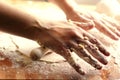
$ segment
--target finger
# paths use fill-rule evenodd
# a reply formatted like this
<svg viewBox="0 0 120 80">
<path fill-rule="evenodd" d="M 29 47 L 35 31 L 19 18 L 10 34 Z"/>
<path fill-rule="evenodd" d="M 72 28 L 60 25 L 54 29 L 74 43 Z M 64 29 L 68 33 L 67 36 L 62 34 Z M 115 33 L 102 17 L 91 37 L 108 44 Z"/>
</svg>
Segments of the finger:
<svg viewBox="0 0 120 80">
<path fill-rule="evenodd" d="M 98 30 L 106 35 L 111 38 L 115 40 L 118 40 L 120 38 L 114 33 L 106 26 L 101 22 L 97 20 L 94 21 L 94 22 L 96 26 L 95 26 Z"/>
<path fill-rule="evenodd" d="M 119 31 L 114 27 L 113 28 L 112 26 L 108 28 L 113 32 L 119 37 L 120 37 L 120 31 Z"/>
<path fill-rule="evenodd" d="M 92 36 L 88 34 L 83 34 L 84 38 L 85 38 L 95 45 L 97 46 L 95 47 L 99 47 L 98 48 L 101 52 L 102 53 L 106 56 L 109 56 L 110 54 L 100 41 L 96 39 Z"/>
<path fill-rule="evenodd" d="M 45 43 L 44 42 L 44 46 L 45 46 L 52 50 L 58 54 L 64 57 L 67 61 L 79 74 L 83 75 L 86 73 L 80 69 L 82 68 L 74 61 L 74 60 L 71 55 L 69 50 L 68 49 L 68 48 L 64 43 L 59 40 L 57 40 L 53 42 L 52 43 L 48 41 Z"/>
<path fill-rule="evenodd" d="M 80 69 L 82 68 L 75 62 L 75 61 L 71 55 L 67 57 L 66 58 L 68 62 L 79 74 L 84 75 L 86 73 Z"/>
<path fill-rule="evenodd" d="M 101 65 L 96 62 L 98 61 L 96 61 L 89 55 L 88 54 L 85 49 L 81 44 L 81 46 L 72 41 L 69 43 L 69 46 L 72 46 L 72 48 L 69 48 L 73 51 L 81 58 L 92 66 L 97 69 L 101 69 L 103 67 Z"/>
<path fill-rule="evenodd" d="M 106 65 L 108 63 L 106 59 L 105 59 L 103 55 L 101 55 L 101 53 L 95 45 L 91 44 L 88 40 L 83 40 L 85 41 L 80 40 L 80 43 L 83 43 L 85 48 L 86 49 L 87 49 L 90 54 L 103 64 Z"/>
<path fill-rule="evenodd" d="M 82 71 L 80 65 L 79 65 L 76 63 L 71 55 L 70 51 L 67 49 L 63 48 L 61 53 L 61 51 L 56 52 L 59 54 L 64 57 L 67 61 L 79 74 L 84 75 L 85 73 L 86 72 Z"/>
<path fill-rule="evenodd" d="M 96 45 L 92 44 L 89 40 L 89 39 L 84 38 L 86 39 L 82 39 L 78 38 L 80 39 L 75 39 L 77 43 L 82 44 L 87 51 L 95 58 L 103 64 L 106 65 L 108 63 L 106 59 L 104 57 L 99 50 Z"/>
<path fill-rule="evenodd" d="M 72 21 L 73 23 L 85 30 L 89 30 L 93 28 L 95 26 L 93 22 L 91 21 L 85 23 L 81 22 Z"/>
<path fill-rule="evenodd" d="M 120 31 L 118 31 L 116 27 L 113 25 L 104 20 L 101 20 L 102 23 L 106 26 L 114 33 L 119 37 L 120 37 Z"/>
<path fill-rule="evenodd" d="M 112 18 L 105 15 L 101 15 L 104 17 L 101 18 L 110 24 L 114 27 L 116 27 L 119 32 L 120 30 L 120 24 L 114 19 L 112 19 Z"/>
</svg>

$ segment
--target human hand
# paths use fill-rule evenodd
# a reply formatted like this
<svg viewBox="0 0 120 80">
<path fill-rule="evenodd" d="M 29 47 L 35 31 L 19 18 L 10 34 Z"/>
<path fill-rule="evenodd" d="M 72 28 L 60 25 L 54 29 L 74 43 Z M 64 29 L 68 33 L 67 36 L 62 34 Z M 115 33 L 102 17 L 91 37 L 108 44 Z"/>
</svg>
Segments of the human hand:
<svg viewBox="0 0 120 80">
<path fill-rule="evenodd" d="M 109 53 L 103 46 L 100 42 L 88 33 L 81 28 L 71 23 L 65 22 L 53 22 L 55 23 L 46 24 L 47 28 L 42 29 L 40 33 L 41 34 L 37 36 L 38 38 L 38 43 L 41 45 L 43 45 L 48 48 L 52 50 L 58 54 L 59 54 L 65 58 L 68 62 L 78 73 L 83 74 L 84 74 L 84 71 L 82 71 L 80 65 L 74 61 L 73 57 L 71 56 L 71 52 L 75 52 L 78 56 L 84 60 L 92 66 L 97 69 L 101 69 L 102 67 L 97 61 L 93 59 L 93 57 L 97 59 L 100 62 L 105 65 L 106 64 L 108 63 L 104 56 L 101 54 L 105 54 L 103 55 L 108 56 L 109 54 Z"/>
<path fill-rule="evenodd" d="M 115 40 L 118 40 L 120 36 L 120 24 L 119 26 L 118 22 L 111 18 L 107 16 L 99 14 L 99 13 L 92 11 L 87 11 L 83 10 L 79 9 L 81 10 L 73 10 L 69 13 L 66 13 L 67 18 L 69 21 L 69 19 L 79 26 L 85 30 L 91 29 L 93 27 L 97 28 L 98 30 L 106 35 L 111 38 Z M 87 27 L 86 27 L 82 24 L 86 24 Z"/>
</svg>

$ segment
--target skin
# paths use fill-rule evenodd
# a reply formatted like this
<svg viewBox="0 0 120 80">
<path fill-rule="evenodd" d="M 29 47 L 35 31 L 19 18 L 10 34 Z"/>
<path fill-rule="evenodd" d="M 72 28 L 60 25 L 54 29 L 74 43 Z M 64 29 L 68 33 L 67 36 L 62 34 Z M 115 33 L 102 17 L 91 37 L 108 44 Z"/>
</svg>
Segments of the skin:
<svg viewBox="0 0 120 80">
<path fill-rule="evenodd" d="M 64 57 L 68 62 L 78 73 L 83 74 L 85 72 L 80 69 L 80 65 L 74 61 L 73 57 L 71 56 L 71 52 L 73 52 L 74 51 L 79 57 L 83 59 L 91 65 L 97 69 L 101 69 L 102 67 L 100 64 L 91 57 L 92 56 L 98 60 L 100 62 L 105 65 L 108 63 L 106 59 L 101 55 L 104 54 L 105 56 L 109 56 L 109 53 L 103 46 L 100 42 L 88 33 L 81 28 L 72 23 L 63 21 L 64 22 L 45 22 L 44 20 L 45 25 L 41 25 L 41 19 L 39 19 L 39 20 L 27 13 L 19 10 L 20 9 L 13 8 L 15 7 L 4 3 L 2 3 L 0 1 L 0 30 L 5 31 L 5 32 L 20 36 L 33 40 L 34 40 L 40 44 L 41 45 L 43 45 L 48 48 Z M 86 57 L 87 59 L 84 58 Z M 87 51 L 89 52 L 86 52 Z"/>
<path fill-rule="evenodd" d="M 99 30 L 99 31 L 103 33 L 107 36 L 114 40 L 118 40 L 120 37 L 120 26 L 114 19 L 110 20 L 112 19 L 109 20 L 109 17 L 105 16 L 102 15 L 96 12 L 88 11 L 81 9 L 79 7 L 75 2 L 74 0 L 51 0 L 49 1 L 53 2 L 63 10 L 66 15 L 67 19 L 72 21 L 77 25 L 85 30 L 88 30 L 94 27 Z M 86 28 L 84 25 L 83 27 L 81 23 L 87 23 Z"/>
</svg>

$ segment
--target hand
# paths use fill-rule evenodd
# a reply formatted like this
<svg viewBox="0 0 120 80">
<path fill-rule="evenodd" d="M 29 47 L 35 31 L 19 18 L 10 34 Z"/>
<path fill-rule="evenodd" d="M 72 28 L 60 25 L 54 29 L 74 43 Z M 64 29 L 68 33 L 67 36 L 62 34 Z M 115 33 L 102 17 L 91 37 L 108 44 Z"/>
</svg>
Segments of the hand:
<svg viewBox="0 0 120 80">
<path fill-rule="evenodd" d="M 107 56 L 109 55 L 109 53 L 103 46 L 100 42 L 88 33 L 81 28 L 71 23 L 65 22 L 53 22 L 55 23 L 46 24 L 47 28 L 44 28 L 40 33 L 40 35 L 38 35 L 38 43 L 41 45 L 43 45 L 48 48 L 59 54 L 65 58 L 68 62 L 78 73 L 83 74 L 84 74 L 84 70 L 83 72 L 80 68 L 80 64 L 79 66 L 78 63 L 75 62 L 71 55 L 71 52 L 75 52 L 78 56 L 97 69 L 101 69 L 102 67 L 98 62 L 93 59 L 93 57 L 96 58 L 98 61 L 105 65 L 106 63 L 107 65 L 107 61 L 103 55 L 100 54 L 103 54 Z M 91 55 L 93 56 L 92 58 Z"/>
<path fill-rule="evenodd" d="M 84 10 L 78 10 L 80 11 L 74 10 L 72 10 L 71 13 L 66 13 L 68 21 L 69 19 L 82 28 L 86 30 L 87 30 L 93 27 L 97 28 L 97 29 L 109 37 L 115 40 L 118 40 L 120 36 L 120 24 L 119 26 L 118 22 L 111 18 L 104 15 L 102 15 L 96 12 L 88 11 L 88 12 Z M 83 26 L 83 23 L 87 25 L 87 27 Z"/>
</svg>

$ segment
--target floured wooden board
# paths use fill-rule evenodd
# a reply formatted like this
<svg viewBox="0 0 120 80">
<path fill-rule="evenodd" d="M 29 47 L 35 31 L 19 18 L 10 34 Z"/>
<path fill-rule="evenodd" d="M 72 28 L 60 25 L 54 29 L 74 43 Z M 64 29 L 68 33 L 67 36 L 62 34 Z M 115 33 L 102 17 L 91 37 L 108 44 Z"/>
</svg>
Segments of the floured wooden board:
<svg viewBox="0 0 120 80">
<path fill-rule="evenodd" d="M 64 79 L 83 80 L 119 80 L 120 78 L 120 52 L 120 41 L 114 41 L 110 39 L 95 29 L 91 29 L 93 30 L 88 31 L 92 34 L 97 38 L 101 40 L 102 42 L 106 47 L 112 53 L 110 57 L 107 58 L 109 61 L 108 65 L 102 67 L 104 68 L 101 70 L 100 71 L 93 68 L 88 64 L 79 58 L 73 53 L 73 55 L 79 64 L 86 73 L 86 75 L 82 76 L 77 73 L 64 59 L 64 58 L 59 55 L 58 55 L 55 53 L 49 54 L 41 59 L 37 61 L 32 61 L 29 57 L 29 55 L 32 49 L 39 47 L 39 46 L 36 42 L 23 38 L 15 36 L 1 32 L 0 35 L 0 79 Z M 17 7 L 22 8 L 26 8 L 23 10 L 29 11 L 31 14 L 39 16 L 38 14 L 39 14 L 43 15 L 41 16 L 40 17 L 48 19 L 55 20 L 57 16 L 58 21 L 59 20 L 65 20 L 65 16 L 62 11 L 58 10 L 54 5 L 46 3 L 35 3 L 35 5 L 31 5 L 34 3 L 28 2 L 22 2 L 25 4 L 16 4 Z M 49 15 L 47 15 L 47 12 L 49 12 Z M 40 11 L 37 10 L 39 9 Z M 99 33 L 99 37 L 98 35 Z"/>
</svg>

